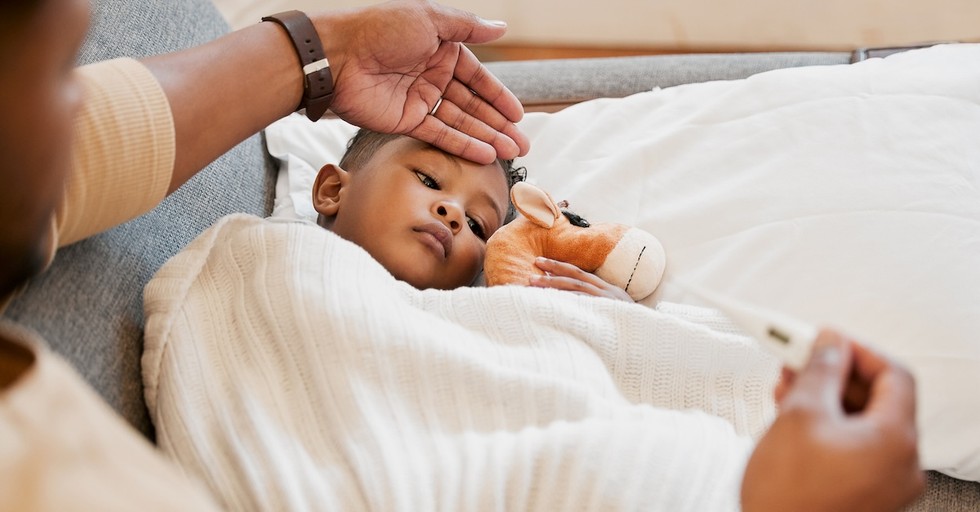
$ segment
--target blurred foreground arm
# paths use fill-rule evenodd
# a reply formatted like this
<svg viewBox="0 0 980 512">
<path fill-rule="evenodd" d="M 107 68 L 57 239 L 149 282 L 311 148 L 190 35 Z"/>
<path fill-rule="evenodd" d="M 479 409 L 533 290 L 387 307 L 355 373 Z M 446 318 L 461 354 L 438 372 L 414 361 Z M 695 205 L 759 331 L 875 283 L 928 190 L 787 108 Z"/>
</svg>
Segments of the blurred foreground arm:
<svg viewBox="0 0 980 512">
<path fill-rule="evenodd" d="M 781 413 L 756 448 L 747 466 L 742 485 L 742 505 L 746 512 L 803 510 L 816 511 L 895 511 L 914 500 L 924 489 L 924 476 L 918 464 L 914 381 L 907 371 L 880 355 L 831 331 L 825 330 L 820 333 L 810 363 L 797 375 L 784 372 L 784 381 L 776 391 Z"/>
</svg>

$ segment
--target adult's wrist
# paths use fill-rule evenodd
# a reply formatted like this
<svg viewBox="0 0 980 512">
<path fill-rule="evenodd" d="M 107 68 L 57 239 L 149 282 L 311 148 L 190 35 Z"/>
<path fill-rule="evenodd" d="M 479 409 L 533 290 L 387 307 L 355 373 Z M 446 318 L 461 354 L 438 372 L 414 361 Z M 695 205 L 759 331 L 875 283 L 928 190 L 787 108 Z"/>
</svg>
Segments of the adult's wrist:
<svg viewBox="0 0 980 512">
<path fill-rule="evenodd" d="M 345 11 L 327 11 L 315 13 L 309 15 L 318 35 L 325 55 L 329 61 L 332 75 L 334 79 L 335 90 L 347 57 L 346 51 L 350 44 L 351 30 L 356 35 L 357 16 Z"/>
<path fill-rule="evenodd" d="M 298 59 L 303 78 L 303 94 L 296 110 L 305 110 L 308 118 L 313 121 L 320 119 L 332 103 L 334 92 L 334 83 L 329 61 L 324 51 L 320 34 L 308 16 L 301 11 L 293 10 L 279 13 L 261 18 L 263 22 L 275 23 L 284 30 L 289 38 Z"/>
</svg>

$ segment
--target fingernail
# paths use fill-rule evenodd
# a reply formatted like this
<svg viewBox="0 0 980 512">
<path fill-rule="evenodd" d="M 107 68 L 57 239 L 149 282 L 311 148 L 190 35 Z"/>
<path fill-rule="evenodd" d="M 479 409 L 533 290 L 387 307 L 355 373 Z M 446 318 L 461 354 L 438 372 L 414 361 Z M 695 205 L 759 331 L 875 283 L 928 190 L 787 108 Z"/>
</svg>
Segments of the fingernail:
<svg viewBox="0 0 980 512">
<path fill-rule="evenodd" d="M 841 346 L 832 338 L 819 337 L 814 345 L 813 352 L 813 359 L 817 362 L 827 365 L 839 365 L 843 356 Z"/>
<path fill-rule="evenodd" d="M 504 21 L 500 20 L 482 20 L 488 24 L 501 27 L 506 27 L 507 25 L 508 24 Z"/>
<path fill-rule="evenodd" d="M 507 147 L 505 148 L 508 152 L 509 155 L 513 155 L 510 159 L 515 158 L 520 155 L 521 150 L 517 142 L 509 137 L 504 137 L 503 142 Z"/>
</svg>

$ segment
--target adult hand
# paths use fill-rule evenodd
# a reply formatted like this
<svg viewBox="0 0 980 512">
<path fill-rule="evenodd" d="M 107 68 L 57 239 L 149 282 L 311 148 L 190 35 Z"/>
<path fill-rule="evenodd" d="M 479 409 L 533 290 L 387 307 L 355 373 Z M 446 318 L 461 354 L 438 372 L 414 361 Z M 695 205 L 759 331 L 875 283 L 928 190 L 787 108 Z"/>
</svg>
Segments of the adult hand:
<svg viewBox="0 0 980 512">
<path fill-rule="evenodd" d="M 747 465 L 742 484 L 742 505 L 745 512 L 796 510 L 821 511 L 890 511 L 899 509 L 916 498 L 924 489 L 924 476 L 918 464 L 914 380 L 907 371 L 884 357 L 829 330 L 820 333 L 809 363 L 799 374 L 784 374 L 784 382 L 775 390 L 782 411 L 765 436 L 761 439 Z"/>
<path fill-rule="evenodd" d="M 585 271 L 574 265 L 568 263 L 542 257 L 538 257 L 535 261 L 535 265 L 546 274 L 531 276 L 530 285 L 536 287 L 560 289 L 598 297 L 603 297 L 630 302 L 634 302 L 632 298 L 622 289 L 609 283 L 595 275 Z"/>
<path fill-rule="evenodd" d="M 528 138 L 514 125 L 524 114 L 518 99 L 484 68 L 462 42 L 482 43 L 502 36 L 506 26 L 486 21 L 468 13 L 421 0 L 400 0 L 378 6 L 311 16 L 324 47 L 335 82 L 335 96 L 330 109 L 349 122 L 375 131 L 408 134 L 456 155 L 481 163 L 526 154 L 529 148 Z M 295 109 L 303 93 L 303 80 L 292 42 L 284 30 L 274 23 L 257 23 L 210 42 L 178 52 L 153 56 L 143 60 L 166 93 L 174 122 L 175 158 L 170 188 L 172 192 L 216 157 Z M 428 115 L 440 97 L 444 99 L 435 115 Z"/>
<path fill-rule="evenodd" d="M 328 13 L 312 17 L 320 35 L 334 76 L 336 94 L 330 109 L 349 123 L 381 132 L 405 134 L 430 143 L 448 152 L 479 163 L 489 164 L 496 158 L 513 158 L 527 153 L 530 141 L 515 125 L 523 117 L 523 109 L 518 99 L 495 78 L 462 43 L 483 43 L 499 38 L 507 30 L 504 23 L 487 21 L 467 12 L 420 0 L 397 0 L 382 5 L 340 13 Z M 429 115 L 438 102 L 437 112 Z"/>
</svg>

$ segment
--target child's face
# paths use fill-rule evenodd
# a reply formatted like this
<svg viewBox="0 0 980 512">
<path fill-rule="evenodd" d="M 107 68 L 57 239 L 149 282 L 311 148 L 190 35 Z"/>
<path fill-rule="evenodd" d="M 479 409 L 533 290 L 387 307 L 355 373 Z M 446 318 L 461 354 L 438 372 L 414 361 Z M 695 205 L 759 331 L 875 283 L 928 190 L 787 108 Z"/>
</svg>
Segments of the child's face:
<svg viewBox="0 0 980 512">
<path fill-rule="evenodd" d="M 418 288 L 451 289 L 471 284 L 482 269 L 487 238 L 503 224 L 509 203 L 509 187 L 504 173 L 498 164 L 481 165 L 449 155 L 427 144 L 408 137 L 401 137 L 382 146 L 361 168 L 349 173 L 331 166 L 346 183 L 337 192 L 336 210 L 331 222 L 331 210 L 316 209 L 327 217 L 327 226 L 337 234 L 363 247 L 396 277 Z"/>
</svg>

